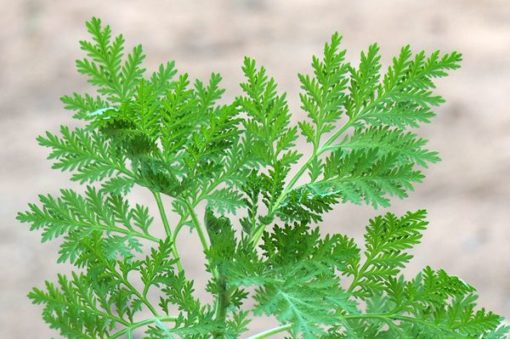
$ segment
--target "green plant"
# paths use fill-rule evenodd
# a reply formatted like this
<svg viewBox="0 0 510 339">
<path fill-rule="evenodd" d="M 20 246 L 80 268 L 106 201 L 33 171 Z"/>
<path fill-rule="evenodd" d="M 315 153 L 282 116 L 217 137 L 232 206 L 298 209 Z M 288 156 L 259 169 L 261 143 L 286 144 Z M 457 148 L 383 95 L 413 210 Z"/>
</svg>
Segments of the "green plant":
<svg viewBox="0 0 510 339">
<path fill-rule="evenodd" d="M 459 67 L 460 53 L 412 53 L 409 46 L 403 47 L 382 76 L 378 45 L 370 45 L 357 67 L 347 62 L 337 33 L 324 48 L 323 58 L 313 57 L 311 75 L 300 75 L 302 108 L 309 118 L 293 127 L 285 94 L 278 93 L 276 82 L 250 58 L 244 59 L 242 94 L 230 103 L 219 103 L 224 91 L 220 86 L 220 74 L 212 74 L 207 84 L 197 80 L 191 85 L 187 74 L 177 75 L 173 61 L 163 65 L 149 77 L 144 76 L 142 46 L 137 46 L 124 58 L 123 36 L 112 37 L 110 28 L 94 17 L 86 24 L 93 40 L 80 42 L 87 56 L 77 62 L 77 68 L 97 88 L 98 96 L 75 94 L 61 98 L 66 107 L 84 122 L 80 128 L 61 127 L 59 136 L 49 132 L 37 139 L 40 145 L 50 148 L 53 168 L 73 173 L 71 179 L 87 186 L 82 192 L 64 188 L 59 196 L 41 195 L 39 204 L 30 204 L 28 211 L 18 214 L 19 220 L 42 232 L 42 241 L 62 238 L 58 262 L 69 262 L 78 269 L 69 275 L 59 275 L 56 283 L 47 282 L 44 289 L 35 288 L 28 294 L 33 303 L 44 305 L 43 320 L 69 338 L 133 338 L 137 332 L 148 338 L 236 338 L 246 331 L 252 314 L 274 316 L 281 325 L 250 338 L 265 338 L 285 331 L 293 337 L 316 338 L 504 338 L 509 330 L 498 315 L 476 307 L 476 289 L 445 272 L 427 267 L 413 279 L 405 280 L 400 271 L 412 257 L 407 251 L 419 242 L 427 224 L 425 211 L 410 212 L 400 217 L 390 213 L 370 220 L 366 229 L 364 252 L 350 237 L 340 234 L 321 236 L 315 225 L 339 202 L 364 203 L 376 208 L 389 206 L 391 196 L 402 198 L 424 177 L 420 169 L 439 160 L 438 153 L 426 149 L 426 141 L 411 131 L 434 116 L 433 108 L 444 101 L 433 92 L 434 80 Z M 193 282 L 187 277 L 178 251 L 179 235 L 187 226 L 197 233 L 205 254 L 210 279 L 207 288 L 215 300 L 210 305 L 194 297 Z M 153 225 L 154 219 L 148 208 L 128 201 L 129 192 L 135 184 L 153 193 L 161 220 L 162 230 Z M 312 147 L 311 155 L 299 164 L 302 155 L 294 146 L 300 133 Z M 171 210 L 179 221 L 171 224 L 163 197 L 171 200 Z M 250 297 L 255 301 L 250 311 L 244 303 Z"/>
</svg>

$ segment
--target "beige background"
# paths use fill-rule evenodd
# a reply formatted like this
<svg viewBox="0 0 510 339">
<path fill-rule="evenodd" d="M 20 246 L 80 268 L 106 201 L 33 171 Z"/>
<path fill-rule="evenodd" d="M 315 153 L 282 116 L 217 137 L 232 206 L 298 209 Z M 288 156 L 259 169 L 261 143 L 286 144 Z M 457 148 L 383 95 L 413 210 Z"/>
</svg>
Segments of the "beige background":
<svg viewBox="0 0 510 339">
<path fill-rule="evenodd" d="M 429 210 L 431 224 L 408 272 L 414 274 L 425 265 L 444 268 L 478 287 L 480 292 L 480 303 L 506 316 L 510 316 L 510 50 L 510 1 L 431 1 L 303 1 L 247 1 L 136 1 L 0 0 L 0 333 L 0 338 L 48 338 L 56 335 L 41 322 L 39 308 L 31 305 L 25 297 L 31 287 L 55 278 L 56 272 L 67 269 L 56 264 L 56 243 L 41 245 L 37 235 L 15 221 L 15 214 L 42 192 L 55 192 L 58 188 L 68 186 L 67 175 L 50 170 L 46 151 L 37 146 L 33 139 L 46 130 L 56 131 L 60 123 L 71 123 L 70 113 L 64 112 L 58 98 L 64 94 L 88 89 L 87 83 L 74 71 L 74 61 L 80 54 L 77 41 L 85 36 L 84 21 L 95 14 L 113 26 L 114 32 L 124 32 L 129 45 L 142 42 L 147 53 L 149 70 L 168 59 L 175 59 L 180 70 L 189 71 L 193 77 L 205 78 L 211 71 L 221 72 L 230 97 L 239 93 L 240 67 L 243 55 L 250 55 L 266 66 L 289 95 L 294 112 L 298 112 L 296 72 L 308 71 L 311 55 L 318 53 L 333 31 L 342 32 L 350 60 L 355 60 L 360 50 L 375 41 L 381 43 L 385 63 L 404 44 L 409 43 L 416 49 L 460 50 L 464 55 L 463 68 L 440 82 L 438 90 L 447 100 L 433 124 L 420 131 L 442 155 L 443 162 L 427 170 L 427 180 L 406 201 L 395 201 L 392 210 L 401 213 L 409 209 L 425 208 Z M 325 231 L 341 231 L 359 238 L 368 217 L 379 213 L 366 208 L 348 205 L 339 207 L 326 218 Z M 198 247 L 185 243 L 186 264 L 193 276 L 199 277 L 201 257 Z M 267 321 L 258 321 L 254 327 L 267 328 Z"/>
</svg>

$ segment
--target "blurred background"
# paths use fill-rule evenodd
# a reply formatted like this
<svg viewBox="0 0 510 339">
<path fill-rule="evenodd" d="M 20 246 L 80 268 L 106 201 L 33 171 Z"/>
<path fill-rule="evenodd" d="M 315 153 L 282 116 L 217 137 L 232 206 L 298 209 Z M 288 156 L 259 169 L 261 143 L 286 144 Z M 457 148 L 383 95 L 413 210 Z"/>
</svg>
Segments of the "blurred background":
<svg viewBox="0 0 510 339">
<path fill-rule="evenodd" d="M 385 64 L 405 44 L 411 44 L 414 49 L 460 51 L 464 54 L 463 67 L 439 83 L 438 90 L 447 100 L 433 124 L 420 130 L 421 135 L 430 139 L 431 147 L 439 151 L 444 161 L 426 170 L 427 178 L 407 200 L 395 201 L 391 209 L 397 213 L 423 208 L 429 211 L 430 226 L 407 271 L 412 276 L 426 265 L 445 269 L 477 287 L 480 294 L 480 304 L 510 318 L 510 2 L 506 0 L 419 1 L 399 0 L 371 1 L 306 0 L 283 1 L 244 0 L 228 1 L 185 1 L 155 0 L 133 1 L 0 0 L 0 310 L 0 338 L 40 338 L 59 337 L 41 321 L 39 307 L 31 305 L 25 296 L 32 286 L 41 286 L 46 279 L 54 280 L 57 272 L 68 270 L 65 266 L 56 264 L 57 243 L 40 245 L 39 235 L 15 221 L 16 213 L 35 200 L 38 193 L 56 192 L 60 188 L 69 186 L 68 175 L 51 170 L 46 150 L 36 146 L 35 138 L 46 130 L 57 131 L 59 124 L 73 124 L 70 113 L 63 110 L 58 98 L 73 91 L 85 91 L 90 88 L 74 69 L 74 60 L 81 56 L 77 41 L 86 37 L 84 21 L 95 15 L 112 25 L 113 31 L 125 35 L 129 47 L 141 41 L 148 56 L 147 65 L 150 71 L 169 58 L 175 60 L 179 69 L 188 72 L 195 78 L 205 78 L 213 71 L 223 73 L 228 98 L 239 94 L 240 66 L 244 55 L 253 56 L 268 69 L 288 96 L 296 118 L 304 116 L 299 109 L 297 72 L 309 72 L 311 56 L 320 53 L 324 43 L 335 30 L 343 34 L 349 60 L 357 60 L 361 50 L 373 42 L 380 42 Z M 368 218 L 384 212 L 345 204 L 328 215 L 324 223 L 324 232 L 341 231 L 360 239 Z M 200 283 L 201 257 L 199 246 L 187 243 L 184 248 L 185 264 Z M 252 329 L 266 328 L 269 320 L 259 320 Z"/>
</svg>

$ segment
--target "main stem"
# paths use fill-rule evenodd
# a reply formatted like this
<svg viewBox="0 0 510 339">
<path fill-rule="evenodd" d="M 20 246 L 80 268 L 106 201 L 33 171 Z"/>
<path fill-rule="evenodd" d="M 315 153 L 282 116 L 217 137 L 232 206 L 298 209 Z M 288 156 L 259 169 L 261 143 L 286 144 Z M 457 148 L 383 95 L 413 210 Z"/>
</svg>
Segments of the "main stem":
<svg viewBox="0 0 510 339">
<path fill-rule="evenodd" d="M 155 317 L 144 320 L 137 322 L 132 323 L 127 327 L 120 331 L 114 334 L 109 337 L 111 339 L 118 338 L 126 334 L 131 334 L 133 330 L 148 325 L 158 322 L 158 321 L 163 322 L 169 322 L 177 320 L 177 316 L 162 316 L 160 317 Z"/>
<path fill-rule="evenodd" d="M 285 324 L 287 325 L 282 325 L 265 331 L 249 337 L 248 339 L 260 339 L 267 338 L 275 334 L 281 333 L 287 331 L 292 327 L 291 324 Z"/>
<path fill-rule="evenodd" d="M 227 288 L 227 285 L 225 277 L 219 269 L 217 281 L 218 287 L 218 292 L 216 308 L 215 313 L 215 320 L 219 322 L 220 324 L 224 325 L 226 320 L 227 313 L 227 309 L 230 303 L 229 298 L 229 292 Z M 224 330 L 222 329 L 214 334 L 214 338 L 223 338 L 224 334 Z"/>
<path fill-rule="evenodd" d="M 192 221 L 193 224 L 199 236 L 203 248 L 206 253 L 209 249 L 211 245 L 207 229 L 201 225 L 195 212 L 194 209 L 193 205 L 186 201 L 184 201 L 188 209 L 188 213 L 190 214 Z"/>
<path fill-rule="evenodd" d="M 224 275 L 222 275 L 219 269 L 211 265 L 211 272 L 218 286 L 218 292 L 216 304 L 215 316 L 215 320 L 223 324 L 225 323 L 227 308 L 229 304 L 229 293 Z M 209 237 L 208 231 L 199 221 L 193 207 L 195 206 L 186 201 L 185 203 L 188 209 L 188 212 L 191 217 L 194 226 L 199 236 L 204 251 L 207 252 L 211 246 L 211 241 Z M 223 337 L 223 331 L 219 331 L 221 332 L 213 334 L 215 338 L 219 338 Z"/>
<path fill-rule="evenodd" d="M 157 203 L 157 204 L 159 211 L 165 230 L 166 234 L 168 238 L 173 239 L 172 232 L 170 226 L 161 196 L 159 192 L 153 192 L 154 197 Z M 181 259 L 174 240 L 173 242 L 172 240 L 172 253 L 174 257 L 177 262 L 177 267 L 179 271 L 180 272 L 184 271 L 183 270 Z"/>
</svg>

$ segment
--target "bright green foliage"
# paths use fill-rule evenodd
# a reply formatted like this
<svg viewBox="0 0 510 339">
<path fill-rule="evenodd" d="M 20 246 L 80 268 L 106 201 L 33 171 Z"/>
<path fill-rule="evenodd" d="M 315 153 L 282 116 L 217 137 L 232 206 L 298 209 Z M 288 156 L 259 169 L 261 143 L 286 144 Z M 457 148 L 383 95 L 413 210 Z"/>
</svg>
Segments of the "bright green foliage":
<svg viewBox="0 0 510 339">
<path fill-rule="evenodd" d="M 278 200 L 284 188 L 286 178 L 292 165 L 300 159 L 301 155 L 297 150 L 290 150 L 298 136 L 296 127 L 290 127 L 290 114 L 285 95 L 278 95 L 275 80 L 267 77 L 265 68 L 257 69 L 254 60 L 245 57 L 243 69 L 247 82 L 240 85 L 246 95 L 237 99 L 239 110 L 248 116 L 242 123 L 245 133 L 245 145 L 249 146 L 249 157 L 256 165 L 256 171 L 250 172 L 250 177 L 256 177 L 256 179 L 248 181 L 244 189 L 246 194 L 254 199 L 253 204 L 257 205 L 259 196 L 264 204 L 269 210 L 269 214 L 260 218 L 261 219 L 244 222 L 245 230 L 251 233 L 262 230 L 265 225 L 271 222 L 278 206 Z"/>
<path fill-rule="evenodd" d="M 42 241 L 60 239 L 59 261 L 75 265 L 75 271 L 28 293 L 33 303 L 43 306 L 43 317 L 49 326 L 67 338 L 236 338 L 245 336 L 253 316 L 273 316 L 281 325 L 250 338 L 265 338 L 285 332 L 296 338 L 505 338 L 509 331 L 497 314 L 476 307 L 476 289 L 443 271 L 427 267 L 413 279 L 404 279 L 403 270 L 412 257 L 408 252 L 419 243 L 426 226 L 425 211 L 410 212 L 400 217 L 389 213 L 371 220 L 366 230 L 364 251 L 344 233 L 322 236 L 316 224 L 339 202 L 364 203 L 375 207 L 391 205 L 391 197 L 405 198 L 424 177 L 422 170 L 440 159 L 437 153 L 426 148 L 427 141 L 411 130 L 431 120 L 434 108 L 444 100 L 433 92 L 435 79 L 460 66 L 461 54 L 413 53 L 407 45 L 383 73 L 378 45 L 374 44 L 361 54 L 359 66 L 349 64 L 338 33 L 325 45 L 323 57 L 312 57 L 312 75 L 299 74 L 301 107 L 308 117 L 294 125 L 285 93 L 278 92 L 276 81 L 251 58 L 244 58 L 242 93 L 231 102 L 222 101 L 221 75 L 213 73 L 207 82 L 191 81 L 187 74 L 178 74 L 173 61 L 163 65 L 148 77 L 142 65 L 145 56 L 139 44 L 125 56 L 123 36 L 113 37 L 110 28 L 94 17 L 86 24 L 92 40 L 80 42 L 86 57 L 77 61 L 77 68 L 97 90 L 95 95 L 74 93 L 61 99 L 83 124 L 77 128 L 61 127 L 59 134 L 48 132 L 37 141 L 49 149 L 54 168 L 71 173 L 71 180 L 87 186 L 82 190 L 62 189 L 58 195 L 40 195 L 38 204 L 30 204 L 27 211 L 19 213 L 18 220 L 42 232 Z M 212 303 L 201 300 L 181 261 L 178 236 L 186 226 L 197 234 L 207 262 L 204 269 L 210 278 L 205 292 L 212 294 Z M 154 208 L 131 203 L 131 190 L 135 185 L 153 193 Z M 311 146 L 311 153 L 306 157 L 295 148 L 300 133 Z"/>
<path fill-rule="evenodd" d="M 403 48 L 399 57 L 395 58 L 381 81 L 379 47 L 371 44 L 367 52 L 362 52 L 358 69 L 344 62 L 345 51 L 339 49 L 340 37 L 334 34 L 330 44 L 325 45 L 323 61 L 313 57 L 314 77 L 301 75 L 300 79 L 305 93 L 301 95 L 302 108 L 307 111 L 312 123 L 300 122 L 302 134 L 313 146 L 313 155 L 305 166 L 309 171 L 311 182 L 288 193 L 288 200 L 290 204 L 304 196 L 315 203 L 301 212 L 310 215 L 327 210 L 338 200 L 360 203 L 364 202 L 373 206 L 389 206 L 388 196 L 406 197 L 408 191 L 413 189 L 414 183 L 422 181 L 423 175 L 417 165 L 423 167 L 439 160 L 436 153 L 425 149 L 426 141 L 413 133 L 405 130 L 407 126 L 416 127 L 427 121 L 434 115 L 431 108 L 444 100 L 430 91 L 434 87 L 433 78 L 446 76 L 448 70 L 459 68 L 460 54 L 454 52 L 440 57 L 437 51 L 427 58 L 422 51 L 413 58 L 409 45 Z M 349 119 L 339 130 L 335 130 L 334 123 L 345 116 Z M 354 130 L 352 134 L 339 140 L 340 136 L 351 126 Z M 320 141 L 325 133 L 335 131 L 322 145 Z M 325 160 L 320 156 L 328 153 Z"/>
<path fill-rule="evenodd" d="M 384 290 L 384 283 L 385 279 L 396 275 L 412 257 L 406 251 L 419 243 L 422 236 L 420 232 L 424 230 L 427 224 L 424 219 L 425 215 L 425 211 L 421 210 L 413 213 L 409 212 L 404 217 L 398 218 L 394 215 L 389 213 L 383 217 L 378 217 L 370 221 L 365 234 L 365 244 L 366 248 L 365 255 L 366 259 L 363 264 L 360 263 L 359 258 L 350 265 L 345 271 L 348 275 L 353 275 L 353 280 L 350 286 L 350 292 L 357 297 L 365 297 L 379 291 Z"/>
<path fill-rule="evenodd" d="M 304 224 L 273 228 L 273 233 L 264 233 L 261 249 L 264 251 L 262 257 L 257 256 L 248 243 L 243 243 L 231 256 L 236 259 L 224 264 L 227 280 L 233 287 L 256 286 L 254 298 L 257 303 L 253 311 L 257 314 L 274 315 L 281 323 L 292 323 L 291 332 L 296 335 L 300 333 L 307 337 L 316 337 L 323 333 L 322 325 L 333 325 L 339 321 L 338 311 L 349 312 L 357 312 L 356 303 L 348 299 L 349 295 L 341 287 L 341 281 L 334 271 L 344 269 L 350 261 L 357 257 L 359 250 L 351 239 L 342 235 L 329 236 L 321 240 L 318 228 L 312 230 Z"/>
<path fill-rule="evenodd" d="M 20 221 L 32 223 L 32 230 L 42 229 L 42 241 L 47 241 L 65 235 L 60 252 L 59 262 L 63 262 L 68 260 L 72 263 L 82 266 L 88 260 L 86 247 L 94 237 L 98 239 L 107 251 L 107 258 L 115 258 L 119 255 L 125 258 L 132 258 L 135 252 L 140 252 L 142 246 L 139 240 L 146 240 L 157 242 L 157 238 L 149 234 L 149 228 L 153 220 L 147 208 L 140 205 L 130 208 L 127 201 L 120 195 L 104 194 L 91 187 L 87 187 L 84 197 L 70 189 L 62 190 L 59 199 L 49 195 L 40 197 L 41 207 L 30 203 L 30 210 L 17 216 Z"/>
<path fill-rule="evenodd" d="M 416 212 L 410 212 L 399 218 L 390 213 L 372 220 L 366 230 L 364 261 L 357 256 L 342 273 L 353 278 L 347 291 L 357 299 L 366 302 L 366 313 L 361 317 L 348 318 L 346 328 L 361 337 L 404 338 L 414 338 L 461 337 L 478 338 L 481 333 L 488 334 L 495 330 L 501 320 L 499 316 L 481 309 L 475 311 L 476 292 L 474 288 L 456 277 L 450 276 L 443 270 L 435 271 L 428 266 L 411 281 L 406 281 L 399 272 L 412 257 L 407 251 L 420 242 L 422 234 L 426 227 L 425 211 L 421 210 Z"/>
<path fill-rule="evenodd" d="M 72 131 L 66 126 L 61 126 L 61 138 L 49 132 L 37 139 L 40 145 L 51 148 L 49 159 L 56 159 L 52 168 L 73 172 L 72 179 L 81 183 L 92 182 L 101 180 L 112 177 L 117 181 L 122 179 L 126 181 L 124 186 L 134 182 L 130 180 L 132 175 L 126 167 L 126 157 L 116 151 L 108 142 L 105 136 L 99 132 L 78 128 Z"/>
<path fill-rule="evenodd" d="M 303 110 L 305 110 L 313 123 L 301 122 L 300 125 L 302 134 L 306 137 L 307 141 L 313 143 L 315 149 L 319 147 L 320 139 L 325 133 L 333 131 L 336 128 L 335 123 L 342 118 L 342 107 L 345 103 L 347 96 L 345 92 L 348 86 L 349 80 L 348 76 L 349 68 L 348 64 L 344 63 L 346 51 L 338 51 L 341 42 L 341 38 L 338 34 L 334 34 L 330 43 L 325 45 L 324 50 L 324 57 L 322 61 L 314 55 L 312 65 L 314 72 L 314 77 L 306 75 L 299 75 L 304 93 L 300 95 Z"/>
</svg>

